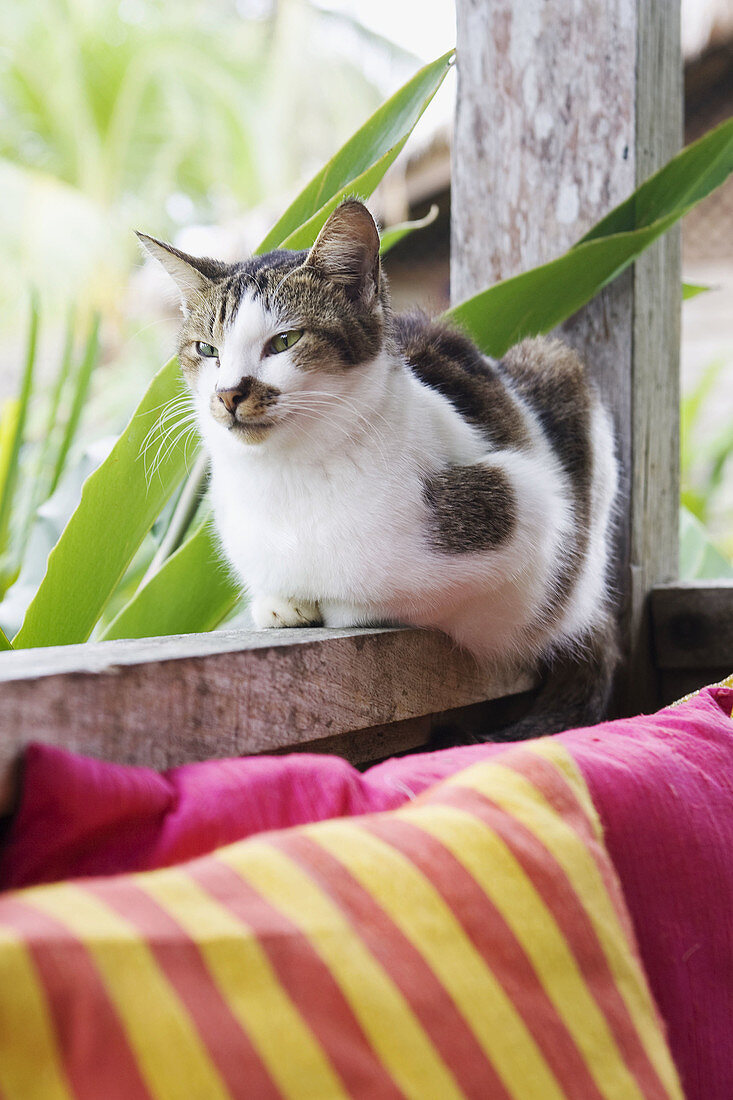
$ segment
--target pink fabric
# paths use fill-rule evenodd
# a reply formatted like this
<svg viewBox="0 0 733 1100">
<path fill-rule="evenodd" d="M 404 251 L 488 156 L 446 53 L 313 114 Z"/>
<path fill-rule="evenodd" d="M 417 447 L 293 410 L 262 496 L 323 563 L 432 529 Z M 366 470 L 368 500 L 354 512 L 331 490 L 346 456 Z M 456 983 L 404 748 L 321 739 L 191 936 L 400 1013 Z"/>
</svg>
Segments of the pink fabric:
<svg viewBox="0 0 733 1100">
<path fill-rule="evenodd" d="M 729 1100 L 733 1094 L 733 726 L 733 689 L 709 689 L 679 708 L 559 735 L 582 770 L 604 825 L 608 849 L 619 874 L 653 992 L 668 1027 L 670 1042 L 689 1100 Z M 22 797 L 0 861 L 0 885 L 7 887 L 74 876 L 144 869 L 178 862 L 255 832 L 330 817 L 392 808 L 453 772 L 506 749 L 505 745 L 475 745 L 389 760 L 361 775 L 337 757 L 299 755 L 219 761 L 184 766 L 160 775 L 148 769 L 105 764 L 36 744 L 27 752 Z"/>
</svg>

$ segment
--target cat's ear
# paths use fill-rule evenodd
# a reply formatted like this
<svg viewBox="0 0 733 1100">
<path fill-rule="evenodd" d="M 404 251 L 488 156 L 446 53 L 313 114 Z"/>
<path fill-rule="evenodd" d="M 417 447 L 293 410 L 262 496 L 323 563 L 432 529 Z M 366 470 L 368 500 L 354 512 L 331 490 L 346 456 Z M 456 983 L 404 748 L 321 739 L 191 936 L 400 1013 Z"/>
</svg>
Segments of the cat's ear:
<svg viewBox="0 0 733 1100">
<path fill-rule="evenodd" d="M 345 290 L 351 299 L 368 299 L 378 291 L 380 278 L 379 235 L 374 220 L 365 206 L 357 200 L 348 198 L 335 209 L 323 227 L 305 262 L 305 266 L 315 267 Z"/>
<path fill-rule="evenodd" d="M 212 283 L 226 273 L 227 265 L 211 259 L 193 257 L 166 243 L 137 231 L 137 236 L 144 249 L 159 262 L 175 282 L 180 292 L 184 312 L 190 309 L 198 297 L 211 287 Z"/>
</svg>

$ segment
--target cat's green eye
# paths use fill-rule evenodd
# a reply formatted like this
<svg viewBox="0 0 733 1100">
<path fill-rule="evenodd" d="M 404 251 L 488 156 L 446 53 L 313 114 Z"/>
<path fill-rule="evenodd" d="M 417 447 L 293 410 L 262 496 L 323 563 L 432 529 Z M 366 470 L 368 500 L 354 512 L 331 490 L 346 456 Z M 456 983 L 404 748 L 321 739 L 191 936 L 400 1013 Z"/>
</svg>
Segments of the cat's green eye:
<svg viewBox="0 0 733 1100">
<path fill-rule="evenodd" d="M 289 330 L 278 334 L 272 338 L 267 346 L 268 353 L 277 354 L 289 349 L 300 339 L 303 334 L 303 330 Z"/>
<path fill-rule="evenodd" d="M 196 350 L 199 355 L 204 358 L 218 358 L 219 352 L 215 347 L 205 342 L 197 341 L 196 344 Z"/>
</svg>

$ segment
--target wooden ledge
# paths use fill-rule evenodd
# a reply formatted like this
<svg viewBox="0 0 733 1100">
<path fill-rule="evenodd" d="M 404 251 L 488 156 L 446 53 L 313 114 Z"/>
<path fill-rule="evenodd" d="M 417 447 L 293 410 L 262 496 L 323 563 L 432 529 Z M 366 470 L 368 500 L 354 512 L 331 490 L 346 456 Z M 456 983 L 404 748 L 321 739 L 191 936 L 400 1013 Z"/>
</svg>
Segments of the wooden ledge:
<svg viewBox="0 0 733 1100">
<path fill-rule="evenodd" d="M 333 629 L 276 630 L 272 631 L 228 631 L 130 641 L 116 641 L 12 652 L 0 655 L 0 813 L 11 807 L 16 767 L 27 742 L 43 742 L 114 762 L 151 766 L 159 770 L 190 761 L 306 748 L 336 752 L 357 764 L 426 744 L 431 734 L 430 715 L 528 690 L 534 684 L 529 674 L 511 679 L 483 675 L 473 659 L 440 633 L 410 629 Z"/>
<path fill-rule="evenodd" d="M 663 669 L 699 669 L 726 668 L 733 672 L 733 581 L 722 580 L 682 582 L 655 586 L 651 595 L 651 605 L 657 666 Z"/>
</svg>

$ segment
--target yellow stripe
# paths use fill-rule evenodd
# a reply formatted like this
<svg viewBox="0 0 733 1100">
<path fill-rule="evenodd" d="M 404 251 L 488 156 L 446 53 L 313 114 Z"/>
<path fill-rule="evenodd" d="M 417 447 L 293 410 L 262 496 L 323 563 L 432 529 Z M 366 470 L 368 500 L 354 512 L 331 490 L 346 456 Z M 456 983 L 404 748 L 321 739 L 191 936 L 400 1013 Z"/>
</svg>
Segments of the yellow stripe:
<svg viewBox="0 0 733 1100">
<path fill-rule="evenodd" d="M 250 928 L 209 895 L 182 871 L 172 869 L 157 874 L 137 876 L 136 882 L 196 940 L 214 980 L 233 1013 L 245 1030 L 279 1089 L 288 1097 L 323 1099 L 346 1097 L 343 1085 L 318 1042 L 281 985 L 264 951 Z"/>
<path fill-rule="evenodd" d="M 212 1100 L 226 1100 L 230 1095 L 208 1054 L 191 1019 L 134 926 L 81 887 L 66 883 L 62 886 L 28 891 L 22 900 L 62 922 L 85 946 L 93 959 L 110 998 L 118 1011 L 141 1072 L 151 1093 L 160 1100 L 199 1096 Z"/>
<path fill-rule="evenodd" d="M 539 981 L 569 1032 L 601 1094 L 613 1100 L 620 1096 L 642 1100 L 642 1094 L 627 1068 L 604 1016 L 591 994 L 563 935 L 532 883 L 503 841 L 469 814 L 454 808 L 433 806 L 415 810 L 409 819 L 446 846 L 466 869 L 502 915 L 531 962 Z M 546 828 L 548 823 L 538 814 L 536 820 L 539 827 Z M 517 1070 L 522 1073 L 522 1060 L 518 1057 Z"/>
<path fill-rule="evenodd" d="M 0 932 L 0 986 L 4 994 L 0 997 L 0 1091 L 5 1100 L 70 1100 L 73 1094 L 67 1082 L 45 996 L 26 947 L 19 936 L 4 927 Z"/>
<path fill-rule="evenodd" d="M 570 787 L 573 795 L 586 815 L 597 840 L 603 844 L 603 827 L 582 774 L 571 754 L 563 745 L 552 738 L 549 737 L 526 743 L 522 749 L 544 759 L 563 777 Z M 550 805 L 538 790 L 543 806 Z M 557 814 L 557 810 L 550 806 L 551 813 Z"/>
<path fill-rule="evenodd" d="M 400 991 L 368 950 L 340 909 L 295 862 L 264 841 L 250 841 L 245 848 L 232 847 L 221 851 L 215 857 L 228 865 L 299 928 L 325 963 L 349 1004 L 381 1062 L 403 1092 L 416 1100 L 460 1100 L 463 1094 Z"/>
<path fill-rule="evenodd" d="M 657 1011 L 643 971 L 617 944 L 628 944 L 628 935 L 619 920 L 597 865 L 574 831 L 570 830 L 576 850 L 580 846 L 589 877 L 588 887 L 598 899 L 598 890 L 607 904 L 606 914 L 596 919 L 596 907 L 588 908 L 590 916 L 622 999 L 639 1034 L 640 1040 L 660 1079 L 673 1096 L 683 1097 L 678 1076 L 667 1047 L 656 1028 L 644 1026 L 645 1018 L 657 1019 Z M 571 754 L 564 745 L 548 738 L 525 747 L 547 760 L 564 775 L 591 821 L 599 843 L 603 845 L 603 827 L 582 774 Z M 571 875 L 568 868 L 576 869 L 576 861 L 573 857 L 567 867 L 562 864 L 576 892 L 580 892 L 582 879 L 578 875 L 578 884 Z M 550 805 L 538 790 L 537 795 L 546 807 Z"/>
<path fill-rule="evenodd" d="M 598 868 L 585 843 L 570 825 L 561 818 L 538 789 L 525 777 L 497 762 L 475 766 L 450 778 L 447 784 L 476 790 L 508 812 L 530 830 L 558 862 L 588 914 L 605 955 L 613 978 L 649 1058 L 662 1082 L 672 1096 L 682 1098 L 681 1088 L 667 1048 L 658 1027 L 649 1028 L 649 1019 L 656 1021 L 656 1012 L 642 971 L 629 950 L 628 938 L 619 921 Z M 538 749 L 553 763 L 565 751 L 555 744 Z M 551 828 L 546 822 L 538 828 L 537 806 L 542 806 L 551 817 Z M 573 783 L 576 791 L 586 789 L 583 779 L 575 777 Z M 566 760 L 565 778 L 570 774 Z"/>
<path fill-rule="evenodd" d="M 305 830 L 311 838 L 338 859 L 374 898 L 421 955 L 452 998 L 463 1018 L 511 1094 L 517 1098 L 531 1095 L 541 1096 L 544 1100 L 561 1099 L 564 1093 L 517 1010 L 499 982 L 469 939 L 456 917 L 426 877 L 403 855 L 386 843 L 351 822 L 331 822 L 326 826 L 314 826 Z M 436 809 L 425 807 L 422 817 L 429 819 Z M 404 815 L 414 822 L 418 811 L 413 809 Z M 481 836 L 481 852 L 487 851 Z"/>
</svg>

